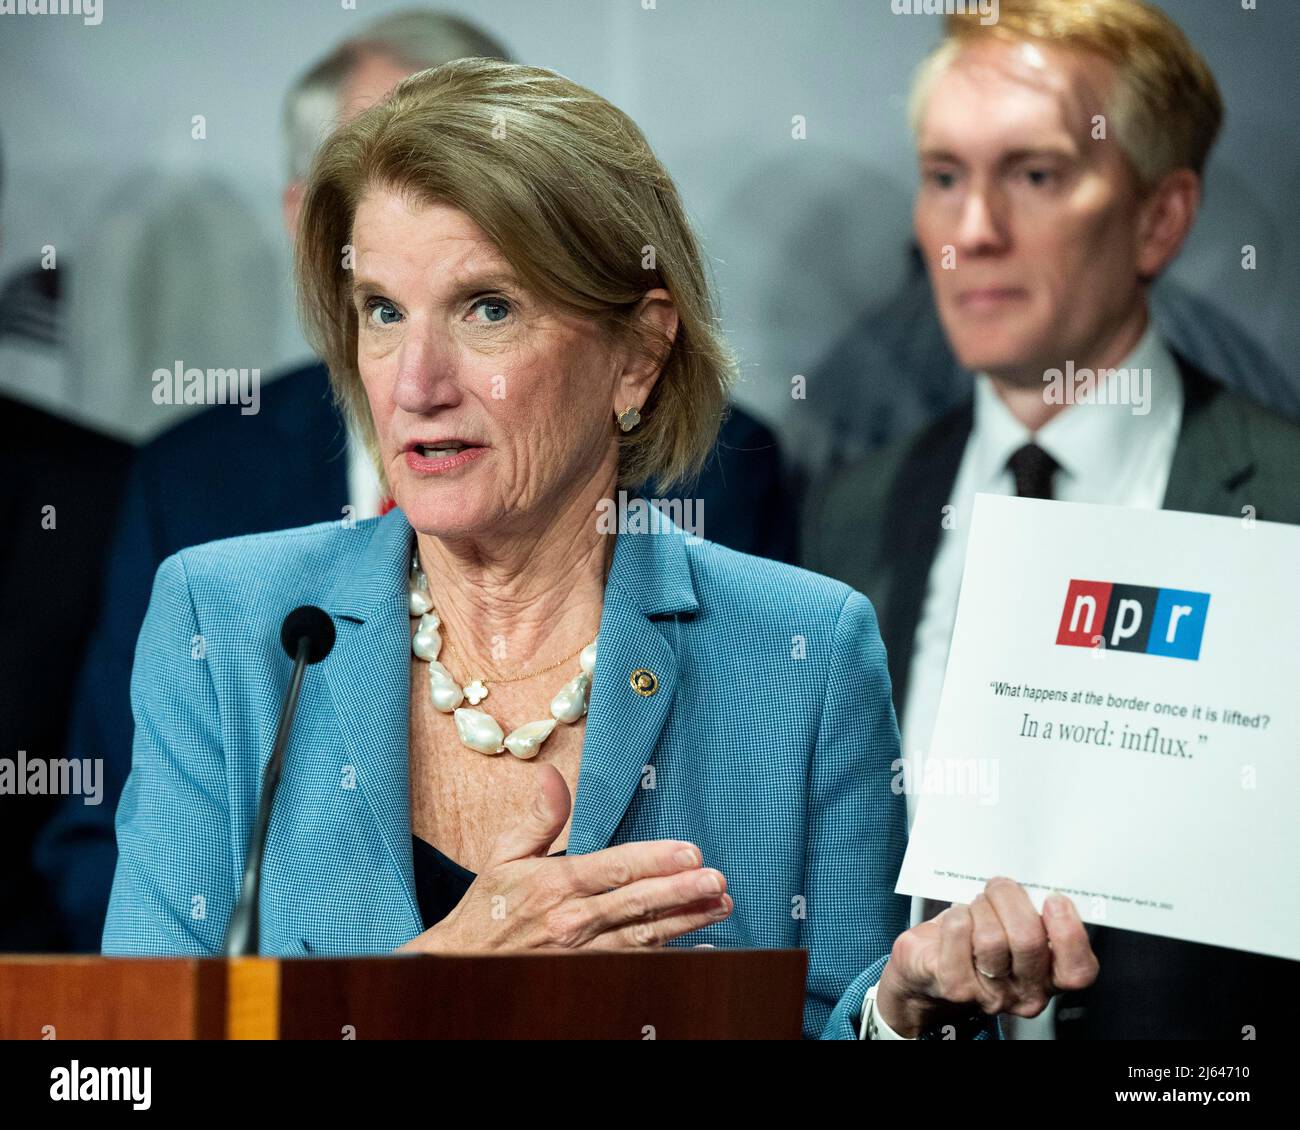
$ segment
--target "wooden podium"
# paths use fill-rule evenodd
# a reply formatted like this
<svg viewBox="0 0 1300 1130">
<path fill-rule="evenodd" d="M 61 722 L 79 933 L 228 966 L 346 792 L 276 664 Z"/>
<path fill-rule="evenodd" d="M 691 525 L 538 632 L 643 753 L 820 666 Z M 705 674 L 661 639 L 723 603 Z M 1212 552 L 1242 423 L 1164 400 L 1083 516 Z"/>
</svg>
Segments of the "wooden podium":
<svg viewBox="0 0 1300 1130">
<path fill-rule="evenodd" d="M 0 954 L 0 1038 L 7 1039 L 746 1039 L 800 1039 L 807 957 L 806 950 L 695 950 L 667 948 L 647 953 L 562 953 L 461 956 L 408 955 L 355 958 L 162 958 Z"/>
</svg>

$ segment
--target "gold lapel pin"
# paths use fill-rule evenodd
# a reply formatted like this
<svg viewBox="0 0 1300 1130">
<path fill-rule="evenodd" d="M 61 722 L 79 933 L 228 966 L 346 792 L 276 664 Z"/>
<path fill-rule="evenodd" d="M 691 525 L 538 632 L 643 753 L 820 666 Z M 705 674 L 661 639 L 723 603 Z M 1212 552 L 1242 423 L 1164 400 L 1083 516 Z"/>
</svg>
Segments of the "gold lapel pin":
<svg viewBox="0 0 1300 1130">
<path fill-rule="evenodd" d="M 654 673 L 646 669 L 638 669 L 631 673 L 630 681 L 633 688 L 638 694 L 648 697 L 656 693 L 658 686 L 658 680 Z"/>
</svg>

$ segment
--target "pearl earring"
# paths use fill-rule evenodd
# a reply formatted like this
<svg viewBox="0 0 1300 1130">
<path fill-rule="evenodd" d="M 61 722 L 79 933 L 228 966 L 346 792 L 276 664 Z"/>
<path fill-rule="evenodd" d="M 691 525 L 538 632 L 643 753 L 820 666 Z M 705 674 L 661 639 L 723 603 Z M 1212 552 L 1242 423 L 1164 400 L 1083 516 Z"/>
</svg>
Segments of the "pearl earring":
<svg viewBox="0 0 1300 1130">
<path fill-rule="evenodd" d="M 620 428 L 624 433 L 629 432 L 635 428 L 641 421 L 641 416 L 638 410 L 635 406 L 629 406 L 616 415 Z"/>
</svg>

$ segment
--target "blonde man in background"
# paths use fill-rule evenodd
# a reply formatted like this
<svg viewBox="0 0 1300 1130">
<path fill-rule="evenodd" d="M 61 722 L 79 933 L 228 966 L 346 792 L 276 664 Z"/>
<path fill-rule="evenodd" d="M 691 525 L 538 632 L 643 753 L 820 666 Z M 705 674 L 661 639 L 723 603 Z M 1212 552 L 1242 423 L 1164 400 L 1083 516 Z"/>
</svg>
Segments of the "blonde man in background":
<svg viewBox="0 0 1300 1130">
<path fill-rule="evenodd" d="M 984 26 L 977 16 L 949 16 L 946 39 L 919 70 L 911 107 L 922 178 L 913 223 L 946 336 L 961 365 L 975 373 L 973 400 L 920 433 L 836 474 L 809 507 L 804 562 L 867 593 L 879 611 L 909 771 L 919 780 L 939 701 L 953 628 L 973 498 L 979 492 L 1240 516 L 1248 505 L 1261 520 L 1300 522 L 1294 484 L 1300 468 L 1300 428 L 1230 391 L 1168 347 L 1149 314 L 1148 289 L 1176 257 L 1198 215 L 1205 165 L 1224 116 L 1220 92 L 1208 66 L 1168 15 L 1138 0 L 1003 0 L 997 24 Z M 1243 1038 L 1297 982 L 1297 963 L 1112 929 L 1090 930 L 1103 973 L 1090 991 L 1061 998 L 1054 1023 L 1059 1038 Z M 1149 370 L 1146 404 L 1052 403 L 1045 394 L 1045 373 L 1077 368 Z M 990 909 L 979 899 L 950 913 L 982 917 Z"/>
</svg>

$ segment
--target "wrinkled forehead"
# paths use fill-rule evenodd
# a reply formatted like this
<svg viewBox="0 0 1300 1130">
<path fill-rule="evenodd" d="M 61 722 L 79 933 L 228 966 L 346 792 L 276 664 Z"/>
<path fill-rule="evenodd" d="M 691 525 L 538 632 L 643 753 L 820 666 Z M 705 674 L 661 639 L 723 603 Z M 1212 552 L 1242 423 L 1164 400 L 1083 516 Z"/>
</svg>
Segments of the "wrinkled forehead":
<svg viewBox="0 0 1300 1130">
<path fill-rule="evenodd" d="M 351 236 L 356 256 L 355 288 L 362 277 L 379 284 L 386 275 L 394 284 L 399 278 L 419 275 L 450 285 L 471 278 L 489 279 L 499 285 L 517 282 L 510 264 L 500 250 L 471 217 L 455 206 L 441 201 L 424 202 L 407 193 L 375 186 L 362 197 L 355 212 Z"/>
<path fill-rule="evenodd" d="M 997 133 L 1011 144 L 1053 134 L 1081 143 L 1092 134 L 1095 115 L 1103 115 L 1118 75 L 1113 64 L 1097 55 L 1030 40 L 1006 41 L 993 40 L 963 47 L 931 83 L 919 124 L 920 148 L 957 148 L 962 141 Z"/>
</svg>

